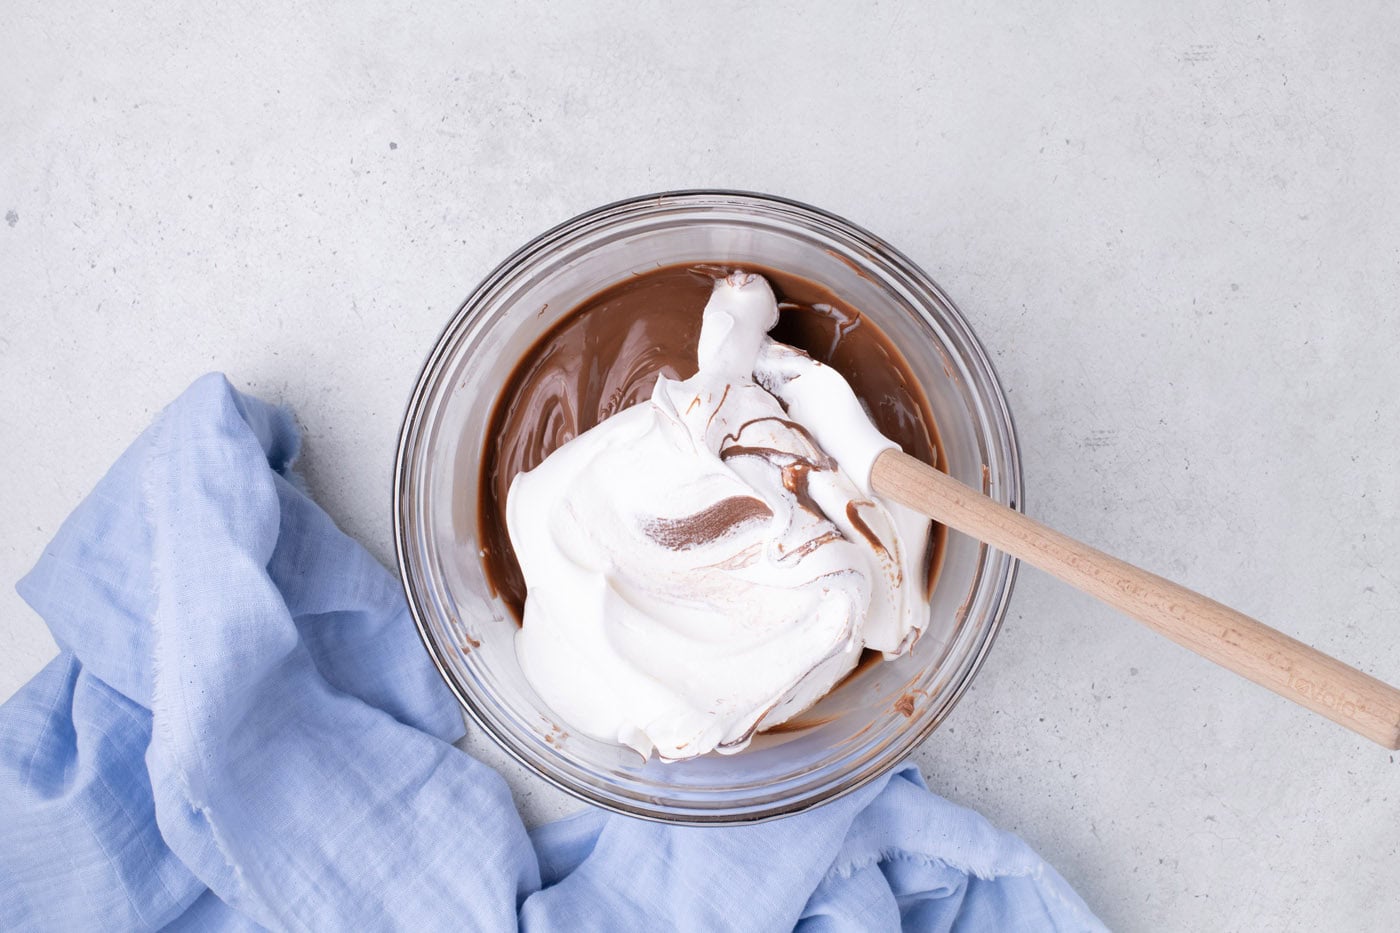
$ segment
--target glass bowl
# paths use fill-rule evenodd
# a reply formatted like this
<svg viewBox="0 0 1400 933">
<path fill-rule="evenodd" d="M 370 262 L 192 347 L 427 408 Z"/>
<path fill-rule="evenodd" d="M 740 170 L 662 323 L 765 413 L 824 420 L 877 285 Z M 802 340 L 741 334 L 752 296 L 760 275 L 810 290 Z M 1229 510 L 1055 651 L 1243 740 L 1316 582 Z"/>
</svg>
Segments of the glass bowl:
<svg viewBox="0 0 1400 933">
<path fill-rule="evenodd" d="M 891 769 L 932 733 L 953 707 L 986 656 L 1006 609 L 1016 569 L 1014 560 L 962 535 L 948 535 L 925 634 L 905 657 L 864 667 L 797 720 L 755 738 L 745 751 L 672 763 L 642 760 L 633 750 L 578 735 L 537 697 L 521 673 L 513 645 L 518 624 L 490 587 L 479 555 L 477 490 L 485 429 L 499 390 L 516 362 L 549 327 L 586 298 L 634 273 L 677 263 L 750 263 L 784 270 L 825 285 L 875 321 L 901 350 L 929 399 L 951 475 L 1014 508 L 1022 502 L 1019 453 L 1009 412 L 990 362 L 962 316 L 932 280 L 887 243 L 841 218 L 796 202 L 759 194 L 724 191 L 681 191 L 631 199 L 604 206 L 563 223 L 513 253 L 478 286 L 447 325 L 424 365 L 405 414 L 395 468 L 393 502 L 397 560 L 411 611 L 427 649 L 448 685 L 472 719 L 512 755 L 543 779 L 593 804 L 637 817 L 689 824 L 752 822 L 798 812 L 850 792 Z"/>
</svg>

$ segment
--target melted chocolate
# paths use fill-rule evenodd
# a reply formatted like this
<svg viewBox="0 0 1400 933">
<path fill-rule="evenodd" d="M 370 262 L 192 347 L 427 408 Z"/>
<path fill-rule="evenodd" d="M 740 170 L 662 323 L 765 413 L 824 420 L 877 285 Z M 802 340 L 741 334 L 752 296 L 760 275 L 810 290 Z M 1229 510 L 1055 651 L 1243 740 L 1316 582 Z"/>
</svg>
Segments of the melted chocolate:
<svg viewBox="0 0 1400 933">
<path fill-rule="evenodd" d="M 488 424 L 479 488 L 479 534 L 487 579 L 518 620 L 522 614 L 526 588 L 505 527 L 506 496 L 514 475 L 534 468 L 555 449 L 613 414 L 650 397 L 658 374 L 679 380 L 693 376 L 702 314 L 716 275 L 732 267 L 693 265 L 662 267 L 614 285 L 580 304 L 554 325 L 525 353 L 502 388 Z M 878 429 L 914 457 L 942 467 L 943 458 L 929 405 L 898 349 L 870 320 L 818 283 L 769 268 L 743 265 L 767 278 L 780 302 L 780 320 L 770 335 L 838 369 L 867 407 Z M 721 523 L 753 519 L 736 506 L 710 516 L 712 509 L 678 522 L 696 521 L 696 526 L 661 530 L 681 541 L 697 534 L 696 542 Z M 800 499 L 808 470 L 824 466 L 794 457 L 783 477 Z M 927 586 L 931 590 L 941 556 L 942 528 L 935 530 L 928 552 Z M 726 456 L 741 455 L 737 444 L 724 450 Z"/>
<path fill-rule="evenodd" d="M 692 515 L 674 519 L 659 518 L 648 522 L 643 530 L 653 540 L 670 550 L 685 550 L 705 544 L 753 521 L 767 521 L 773 517 L 773 512 L 765 502 L 752 496 L 734 496 L 722 500 Z"/>
<path fill-rule="evenodd" d="M 873 505 L 867 500 L 862 500 L 861 504 L 855 501 L 847 502 L 846 511 L 847 518 L 857 532 L 861 534 L 878 554 L 886 558 L 890 555 L 880 539 L 863 519 L 859 512 L 859 504 Z"/>
</svg>

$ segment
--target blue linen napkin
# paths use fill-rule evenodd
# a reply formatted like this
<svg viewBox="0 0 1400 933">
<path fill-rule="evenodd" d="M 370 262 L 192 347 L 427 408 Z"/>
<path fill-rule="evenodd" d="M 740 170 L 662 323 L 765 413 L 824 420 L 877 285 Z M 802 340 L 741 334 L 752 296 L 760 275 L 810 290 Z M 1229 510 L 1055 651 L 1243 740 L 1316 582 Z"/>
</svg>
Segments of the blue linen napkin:
<svg viewBox="0 0 1400 933">
<path fill-rule="evenodd" d="M 201 379 L 159 415 L 69 519 L 18 590 L 51 628 L 62 653 L 0 709 L 0 926 L 9 929 L 290 929 L 845 930 L 1103 929 L 1069 885 L 1020 840 L 928 792 L 912 767 L 815 811 L 771 823 L 735 828 L 673 828 L 591 810 L 527 834 L 501 777 L 449 744 L 464 733 L 458 710 L 417 640 L 396 581 L 314 504 L 292 470 L 300 439 L 290 413 L 239 393 L 217 373 Z"/>
</svg>

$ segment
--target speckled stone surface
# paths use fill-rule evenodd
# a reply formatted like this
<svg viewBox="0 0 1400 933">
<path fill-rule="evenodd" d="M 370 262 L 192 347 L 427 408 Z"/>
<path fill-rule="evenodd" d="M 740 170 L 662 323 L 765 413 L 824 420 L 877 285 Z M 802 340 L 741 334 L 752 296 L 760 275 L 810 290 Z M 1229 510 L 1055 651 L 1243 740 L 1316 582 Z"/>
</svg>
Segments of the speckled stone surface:
<svg viewBox="0 0 1400 933">
<path fill-rule="evenodd" d="M 573 4 L 542 13 L 507 4 L 307 5 L 286 13 L 212 2 L 185 9 L 8 0 L 0 9 L 0 573 L 0 697 L 8 696 L 54 653 L 45 628 L 9 588 L 115 456 L 164 403 L 204 370 L 224 369 L 240 388 L 293 405 L 306 429 L 305 473 L 322 504 L 381 559 L 390 560 L 388 477 L 400 412 L 423 354 L 472 284 L 525 239 L 572 214 L 618 197 L 673 187 L 722 186 L 774 191 L 840 212 L 896 243 L 946 287 L 992 352 L 1019 425 L 1031 515 L 1223 600 L 1393 682 L 1400 679 L 1400 179 L 1400 13 L 1392 3 L 1076 4 L 724 4 L 668 22 L 661 5 Z M 952 717 L 916 756 L 934 789 L 1028 838 L 1117 930 L 1395 929 L 1400 903 L 1400 765 L 1394 756 L 1205 663 L 1076 593 L 1028 570 L 987 666 Z M 531 822 L 576 808 L 472 734 L 467 749 L 503 766 Z"/>
</svg>

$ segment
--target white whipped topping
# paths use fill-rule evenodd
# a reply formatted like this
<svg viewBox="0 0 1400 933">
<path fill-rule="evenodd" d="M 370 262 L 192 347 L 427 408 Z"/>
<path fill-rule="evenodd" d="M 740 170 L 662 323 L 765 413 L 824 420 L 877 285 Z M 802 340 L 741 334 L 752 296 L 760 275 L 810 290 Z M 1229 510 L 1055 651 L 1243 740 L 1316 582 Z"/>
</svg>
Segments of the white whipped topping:
<svg viewBox="0 0 1400 933">
<path fill-rule="evenodd" d="M 869 473 L 876 455 L 895 445 L 876 431 L 845 380 L 837 372 L 766 336 L 778 314 L 773 292 L 761 275 L 736 273 L 717 281 L 703 318 L 695 377 L 679 382 L 660 377 L 650 400 L 619 413 L 560 447 L 537 468 L 514 478 L 507 499 L 507 528 L 528 588 L 517 652 L 524 674 L 545 702 L 577 731 L 669 760 L 743 749 L 755 731 L 781 723 L 814 703 L 853 667 L 865 646 L 893 655 L 907 649 L 926 623 L 923 571 L 928 520 L 869 493 Z"/>
</svg>

